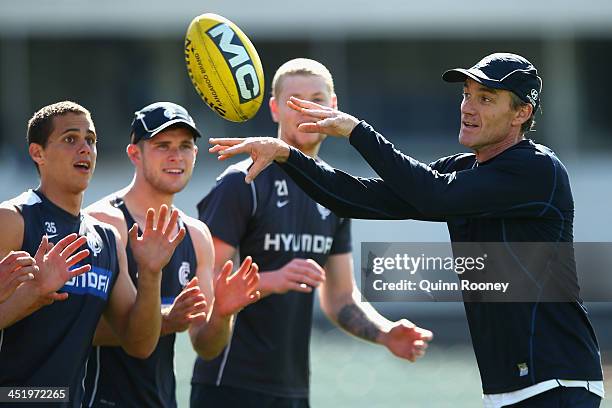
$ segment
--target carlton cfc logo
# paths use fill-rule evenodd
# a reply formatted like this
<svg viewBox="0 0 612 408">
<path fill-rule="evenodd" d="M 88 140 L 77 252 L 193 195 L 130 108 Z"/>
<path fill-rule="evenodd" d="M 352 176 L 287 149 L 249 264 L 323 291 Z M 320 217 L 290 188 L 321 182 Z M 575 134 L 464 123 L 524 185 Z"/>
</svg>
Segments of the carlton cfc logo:
<svg viewBox="0 0 612 408">
<path fill-rule="evenodd" d="M 182 262 L 180 268 L 179 266 L 178 275 L 178 279 L 181 285 L 183 286 L 187 285 L 188 281 L 189 281 L 190 269 L 190 264 L 187 262 Z"/>
</svg>

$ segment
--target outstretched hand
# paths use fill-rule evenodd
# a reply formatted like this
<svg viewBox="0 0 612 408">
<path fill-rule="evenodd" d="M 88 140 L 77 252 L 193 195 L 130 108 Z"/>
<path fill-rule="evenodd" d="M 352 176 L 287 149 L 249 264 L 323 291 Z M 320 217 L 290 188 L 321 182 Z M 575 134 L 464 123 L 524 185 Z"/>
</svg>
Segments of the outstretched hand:
<svg viewBox="0 0 612 408">
<path fill-rule="evenodd" d="M 176 248 L 180 243 L 186 234 L 185 228 L 181 227 L 177 233 L 173 234 L 176 228 L 179 215 L 178 210 L 174 209 L 171 214 L 168 222 L 166 223 L 168 208 L 165 204 L 160 207 L 158 219 L 154 226 L 155 210 L 150 207 L 147 211 L 145 225 L 141 237 L 138 236 L 138 225 L 135 223 L 129 231 L 129 243 L 138 267 L 140 277 L 143 271 L 146 274 L 153 273 L 157 279 L 161 274 L 161 270 L 170 260 Z"/>
<path fill-rule="evenodd" d="M 289 145 L 279 139 L 268 137 L 255 137 L 251 138 L 210 138 L 208 142 L 214 146 L 209 149 L 209 153 L 218 153 L 218 160 L 224 160 L 238 154 L 245 153 L 249 155 L 253 161 L 245 178 L 246 183 L 251 183 L 259 173 L 275 160 L 281 162 L 286 161 L 289 156 L 290 150 Z"/>
<path fill-rule="evenodd" d="M 331 136 L 349 137 L 351 133 L 360 121 L 357 118 L 336 109 L 318 104 L 314 102 L 303 100 L 292 96 L 286 103 L 289 107 L 313 119 L 312 122 L 303 123 L 298 126 L 298 130 L 309 133 L 319 133 Z"/>
<path fill-rule="evenodd" d="M 60 301 L 68 299 L 68 294 L 56 292 L 68 281 L 77 276 L 87 272 L 92 268 L 89 264 L 70 269 L 89 255 L 89 250 L 85 249 L 81 250 L 75 254 L 75 252 L 87 242 L 87 238 L 83 236 L 79 237 L 75 232 L 63 238 L 54 245 L 49 242 L 46 234 L 42 239 L 34 258 L 39 269 L 34 275 L 33 283 L 37 286 L 39 291 L 43 297 L 43 302 L 49 304 L 55 301 Z"/>
<path fill-rule="evenodd" d="M 258 265 L 252 262 L 252 258 L 248 255 L 245 259 L 238 270 L 232 274 L 233 262 L 228 260 L 224 265 L 215 283 L 215 291 L 214 310 L 222 317 L 226 317 L 236 313 L 248 305 L 256 301 L 260 298 L 260 293 L 257 289 L 259 280 Z"/>
</svg>

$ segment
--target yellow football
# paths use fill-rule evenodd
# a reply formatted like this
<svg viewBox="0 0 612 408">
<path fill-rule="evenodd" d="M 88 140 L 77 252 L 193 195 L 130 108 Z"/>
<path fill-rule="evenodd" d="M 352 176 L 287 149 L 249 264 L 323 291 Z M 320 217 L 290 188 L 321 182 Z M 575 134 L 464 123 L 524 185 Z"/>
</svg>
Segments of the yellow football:
<svg viewBox="0 0 612 408">
<path fill-rule="evenodd" d="M 184 51 L 188 73 L 195 88 L 206 104 L 216 113 L 223 118 L 235 122 L 243 122 L 253 117 L 257 112 L 263 101 L 264 85 L 264 75 L 260 59 L 255 48 L 249 39 L 235 24 L 221 16 L 215 14 L 207 13 L 194 18 L 190 24 L 186 34 Z"/>
</svg>

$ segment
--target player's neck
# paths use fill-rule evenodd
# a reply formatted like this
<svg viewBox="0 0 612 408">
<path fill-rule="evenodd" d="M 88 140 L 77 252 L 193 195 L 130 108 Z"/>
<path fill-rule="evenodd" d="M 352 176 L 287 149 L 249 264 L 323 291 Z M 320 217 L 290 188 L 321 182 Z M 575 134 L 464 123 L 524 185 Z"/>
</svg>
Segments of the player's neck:
<svg viewBox="0 0 612 408">
<path fill-rule="evenodd" d="M 150 207 L 157 211 L 163 203 L 172 209 L 174 194 L 163 193 L 153 187 L 146 181 L 135 176 L 130 185 L 123 190 L 127 192 L 123 195 L 123 199 L 133 216 L 144 219 L 147 211 Z"/>
<path fill-rule="evenodd" d="M 506 138 L 498 143 L 491 145 L 484 146 L 480 148 L 474 149 L 475 156 L 477 161 L 481 163 L 485 162 L 493 158 L 523 140 L 524 140 L 524 136 L 522 134 L 511 137 Z"/>
<path fill-rule="evenodd" d="M 48 183 L 41 182 L 39 190 L 47 199 L 57 206 L 70 214 L 77 216 L 80 213 L 83 199 L 84 192 L 74 193 L 63 190 L 57 186 L 49 186 Z"/>
<path fill-rule="evenodd" d="M 277 137 L 281 140 L 289 145 L 294 148 L 298 149 L 304 154 L 308 156 L 313 158 L 317 158 L 318 154 L 321 144 L 320 142 L 313 145 L 302 145 L 298 144 L 295 140 L 290 138 L 284 137 L 281 131 L 280 126 L 279 128 Z"/>
<path fill-rule="evenodd" d="M 308 156 L 313 158 L 317 158 L 320 147 L 320 143 L 315 146 L 316 147 L 310 148 L 303 147 L 297 146 L 293 146 L 299 149 L 302 153 Z"/>
</svg>

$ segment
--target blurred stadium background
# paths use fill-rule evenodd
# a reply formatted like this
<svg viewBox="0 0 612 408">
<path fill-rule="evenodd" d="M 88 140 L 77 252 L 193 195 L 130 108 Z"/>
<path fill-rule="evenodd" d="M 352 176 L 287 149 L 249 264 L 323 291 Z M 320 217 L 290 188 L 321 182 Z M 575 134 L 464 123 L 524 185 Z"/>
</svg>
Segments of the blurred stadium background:
<svg viewBox="0 0 612 408">
<path fill-rule="evenodd" d="M 43 105 L 68 98 L 92 110 L 99 136 L 98 169 L 84 201 L 88 204 L 129 182 L 133 171 L 124 154 L 132 112 L 155 100 L 171 100 L 187 107 L 207 137 L 275 135 L 266 104 L 252 121 L 239 125 L 223 121 L 204 106 L 190 84 L 183 62 L 182 36 L 193 16 L 213 11 L 232 20 L 246 32 L 256 46 L 265 68 L 267 94 L 274 69 L 292 57 L 310 57 L 322 61 L 333 72 L 341 108 L 366 119 L 405 152 L 425 161 L 461 150 L 455 139 L 459 121 L 460 87 L 442 83 L 440 76 L 445 69 L 471 65 L 488 53 L 507 50 L 524 55 L 538 67 L 544 80 L 542 102 L 544 115 L 537 115 L 537 132 L 529 136 L 553 148 L 567 165 L 572 181 L 576 206 L 575 241 L 611 241 L 612 163 L 612 118 L 609 101 L 612 89 L 608 78 L 612 59 L 612 2 L 605 0 L 570 1 L 562 0 L 519 0 L 502 4 L 479 0 L 464 2 L 437 0 L 422 2 L 313 1 L 296 4 L 273 0 L 261 2 L 194 1 L 167 2 L 159 1 L 24 0 L 0 4 L 0 201 L 36 185 L 36 173 L 27 156 L 24 125 L 33 112 Z M 312 343 L 312 406 L 317 407 L 480 407 L 480 382 L 461 303 L 413 304 L 380 303 L 375 306 L 390 318 L 407 317 L 437 333 L 428 356 L 415 366 L 393 358 L 386 350 L 350 338 L 328 324 L 318 311 Z M 445 225 L 407 221 L 397 222 L 354 221 L 354 255 L 358 269 L 361 241 L 448 241 Z M 206 193 L 223 167 L 205 152 L 207 144 L 203 143 L 193 182 L 177 198 L 177 205 L 196 216 L 195 204 Z M 360 176 L 372 174 L 363 161 L 340 141 L 327 140 L 321 154 L 330 163 Z M 589 304 L 605 363 L 612 363 L 611 304 Z M 180 336 L 176 358 L 180 406 L 187 406 L 193 353 L 185 336 Z"/>
</svg>

